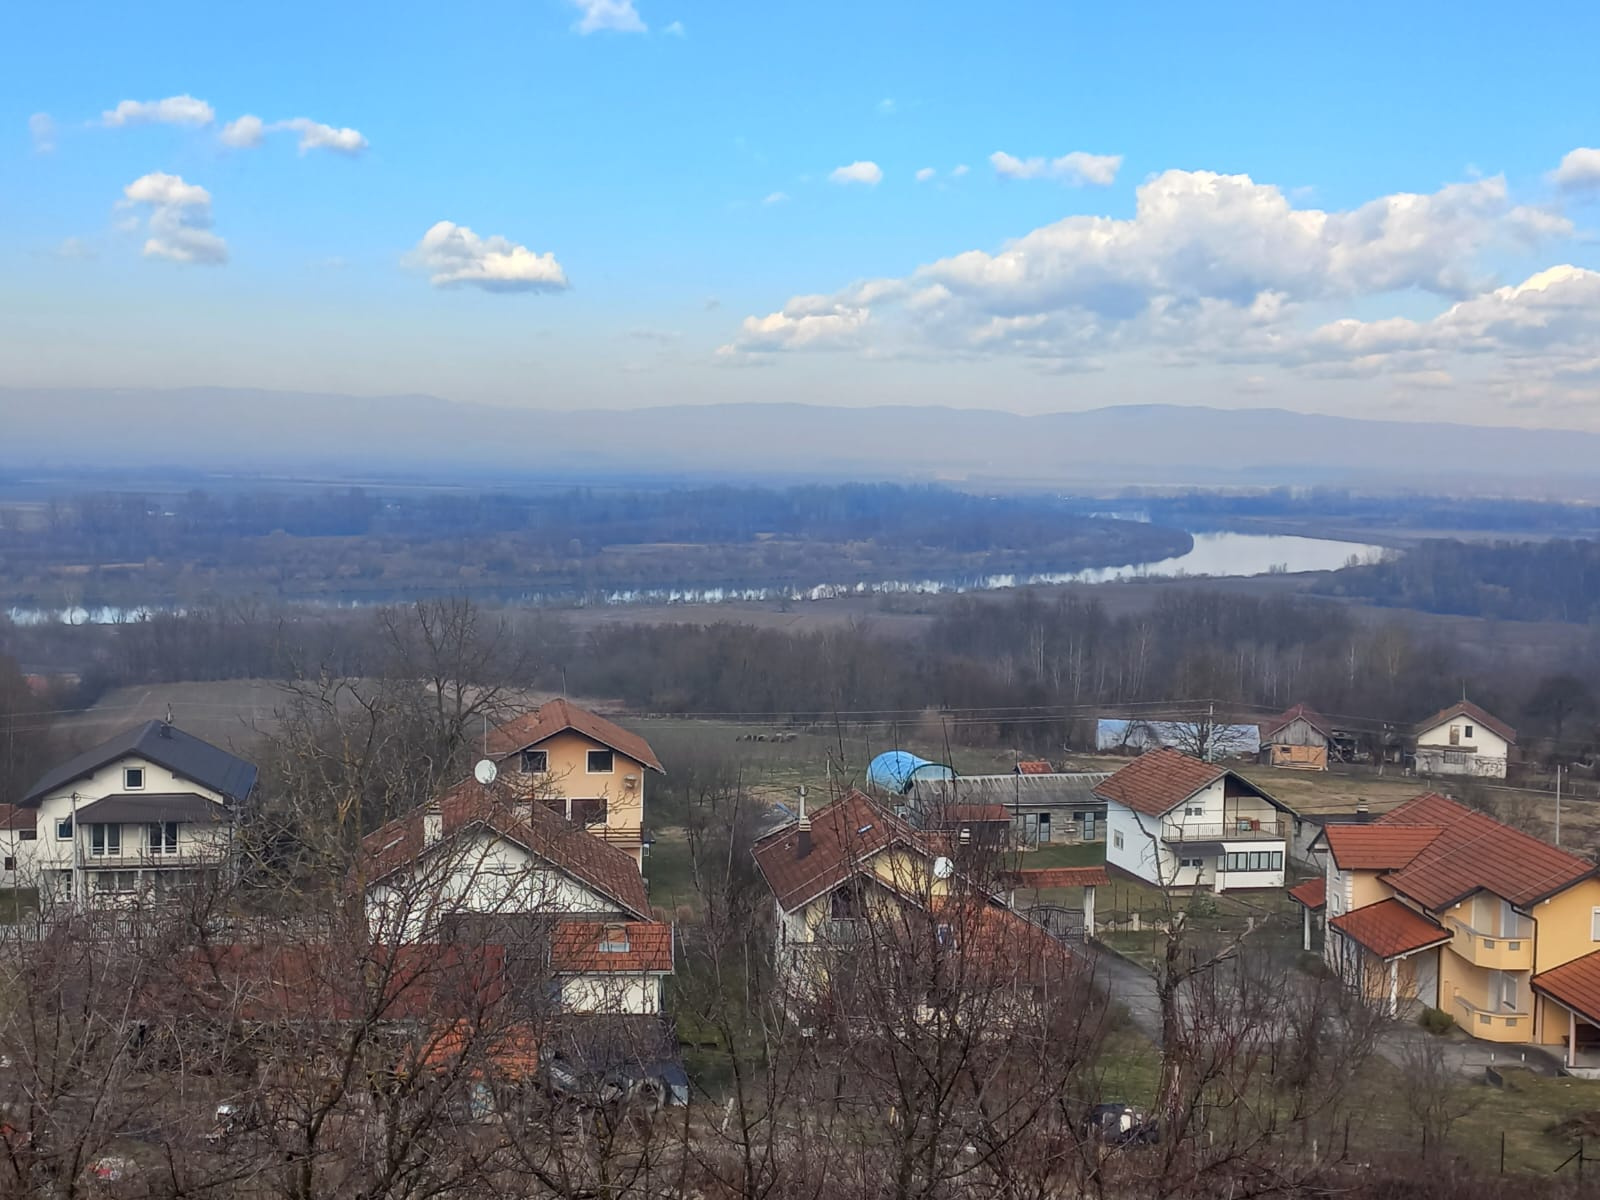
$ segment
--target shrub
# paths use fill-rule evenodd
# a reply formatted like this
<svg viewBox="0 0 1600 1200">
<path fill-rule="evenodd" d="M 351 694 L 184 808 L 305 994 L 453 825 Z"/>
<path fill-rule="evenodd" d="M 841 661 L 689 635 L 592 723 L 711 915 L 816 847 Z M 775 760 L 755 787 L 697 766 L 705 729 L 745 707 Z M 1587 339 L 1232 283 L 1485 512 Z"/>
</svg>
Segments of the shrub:
<svg viewBox="0 0 1600 1200">
<path fill-rule="evenodd" d="M 1451 1015 L 1435 1008 L 1428 1007 L 1423 1009 L 1418 1018 L 1418 1023 L 1428 1032 L 1438 1037 L 1447 1034 L 1456 1027 L 1456 1022 Z"/>
</svg>

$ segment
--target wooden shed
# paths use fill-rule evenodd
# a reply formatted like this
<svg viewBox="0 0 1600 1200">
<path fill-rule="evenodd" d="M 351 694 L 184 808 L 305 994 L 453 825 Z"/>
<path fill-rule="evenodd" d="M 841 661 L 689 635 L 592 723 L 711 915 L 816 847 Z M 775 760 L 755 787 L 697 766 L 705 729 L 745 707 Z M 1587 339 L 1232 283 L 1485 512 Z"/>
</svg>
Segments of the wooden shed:
<svg viewBox="0 0 1600 1200">
<path fill-rule="evenodd" d="M 1298 704 L 1261 727 L 1261 760 L 1265 765 L 1306 770 L 1327 770 L 1334 734 L 1324 718 L 1303 704 Z"/>
</svg>

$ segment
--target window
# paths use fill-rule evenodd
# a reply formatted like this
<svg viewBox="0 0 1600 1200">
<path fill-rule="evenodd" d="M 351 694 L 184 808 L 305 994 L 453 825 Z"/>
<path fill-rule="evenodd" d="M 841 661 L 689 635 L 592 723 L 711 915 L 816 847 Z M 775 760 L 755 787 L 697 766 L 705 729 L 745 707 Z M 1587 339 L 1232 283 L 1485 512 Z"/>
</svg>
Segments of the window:
<svg viewBox="0 0 1600 1200">
<path fill-rule="evenodd" d="M 1474 727 L 1469 724 L 1463 727 L 1463 736 L 1470 739 L 1474 736 Z"/>
<path fill-rule="evenodd" d="M 16 858 L 13 856 L 5 856 L 3 862 L 3 870 L 7 872 L 12 872 L 16 870 Z"/>
<path fill-rule="evenodd" d="M 27 828 L 17 832 L 18 840 L 27 841 L 33 841 L 37 840 L 37 830 L 34 828 Z"/>
<path fill-rule="evenodd" d="M 587 754 L 587 772 L 593 774 L 609 774 L 613 772 L 614 766 L 614 752 L 608 749 L 602 750 L 590 750 Z"/>
<path fill-rule="evenodd" d="M 1116 831 L 1113 835 L 1113 841 L 1115 848 L 1120 849 L 1124 848 L 1124 834 L 1120 831 Z M 1595 909 L 1597 915 L 1600 915 L 1600 909 Z M 1600 940 L 1600 936 L 1597 936 L 1595 940 Z"/>
<path fill-rule="evenodd" d="M 151 822 L 147 828 L 148 848 L 150 855 L 175 855 L 178 851 L 178 822 Z"/>
<path fill-rule="evenodd" d="M 1449 734 L 1448 741 L 1451 746 L 1455 746 L 1461 744 L 1461 727 L 1456 725 L 1449 726 Z"/>
<path fill-rule="evenodd" d="M 73 823 L 71 817 L 59 818 L 56 823 L 56 838 L 59 840 L 71 840 L 73 836 Z"/>
<path fill-rule="evenodd" d="M 144 789 L 144 770 L 140 768 L 124 768 L 124 790 L 134 791 Z"/>
<path fill-rule="evenodd" d="M 606 926 L 598 946 L 599 951 L 609 953 L 627 953 L 630 949 L 629 933 L 626 926 L 622 925 Z"/>
<path fill-rule="evenodd" d="M 1204 858 L 1180 858 L 1179 865 L 1181 869 L 1202 869 L 1204 865 Z"/>
<path fill-rule="evenodd" d="M 1184 811 L 1185 816 L 1205 816 L 1205 808 L 1203 804 L 1198 805 L 1186 805 Z"/>
<path fill-rule="evenodd" d="M 1229 872 L 1254 872 L 1281 871 L 1283 867 L 1283 852 L 1255 851 L 1253 852 L 1230 852 L 1225 857 L 1225 870 Z"/>
<path fill-rule="evenodd" d="M 121 824 L 91 823 L 90 854 L 96 856 L 119 855 L 121 851 Z"/>
<path fill-rule="evenodd" d="M 528 774 L 540 774 L 548 772 L 548 754 L 546 750 L 526 749 L 521 752 L 519 764 L 521 773 Z"/>
<path fill-rule="evenodd" d="M 1591 941 L 1600 942 L 1600 907 L 1592 908 L 1591 921 Z"/>
<path fill-rule="evenodd" d="M 604 797 L 588 799 L 571 799 L 571 820 L 585 826 L 605 823 L 607 816 L 607 801 Z"/>
<path fill-rule="evenodd" d="M 131 893 L 137 890 L 139 874 L 135 871 L 99 871 L 94 874 L 94 887 L 96 891 L 105 892 Z"/>
</svg>

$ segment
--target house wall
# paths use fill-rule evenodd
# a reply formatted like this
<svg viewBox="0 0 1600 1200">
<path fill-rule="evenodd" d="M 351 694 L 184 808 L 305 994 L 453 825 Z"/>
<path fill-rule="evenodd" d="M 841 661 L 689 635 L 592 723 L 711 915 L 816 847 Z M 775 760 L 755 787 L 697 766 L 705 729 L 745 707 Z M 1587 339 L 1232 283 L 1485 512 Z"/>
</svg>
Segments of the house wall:
<svg viewBox="0 0 1600 1200">
<path fill-rule="evenodd" d="M 1491 730 L 1467 717 L 1457 717 L 1439 724 L 1421 733 L 1417 738 L 1417 768 L 1420 773 L 1444 775 L 1505 778 L 1509 744 Z M 1439 748 L 1452 749 L 1449 733 L 1452 725 L 1460 731 L 1460 747 L 1472 747 L 1471 761 L 1464 764 L 1448 763 Z M 1464 733 L 1469 725 L 1474 730 L 1470 737 Z"/>
<path fill-rule="evenodd" d="M 1176 858 L 1159 841 L 1160 819 L 1135 813 L 1118 803 L 1109 803 L 1107 809 L 1107 863 L 1150 883 L 1158 885 L 1172 882 L 1177 872 Z"/>
<path fill-rule="evenodd" d="M 423 856 L 417 864 L 367 889 L 366 906 L 369 930 L 375 940 L 402 943 L 428 940 L 437 921 L 454 914 L 584 914 L 621 915 L 614 903 L 593 892 L 520 847 L 486 830 L 473 837 L 449 840 Z"/>
<path fill-rule="evenodd" d="M 548 771 L 542 775 L 524 775 L 519 772 L 520 758 L 514 754 L 503 761 L 502 770 L 515 783 L 522 783 L 544 795 L 560 796 L 570 799 L 606 799 L 606 816 L 602 828 L 608 840 L 635 854 L 641 837 L 648 771 L 641 763 L 619 752 L 613 752 L 613 770 L 609 773 L 590 773 L 587 768 L 588 751 L 610 748 L 573 730 L 563 730 L 532 748 L 547 752 Z"/>
<path fill-rule="evenodd" d="M 1327 738 L 1302 717 L 1298 717 L 1282 729 L 1263 742 L 1263 746 L 1275 746 L 1320 747 L 1325 752 L 1327 748 Z"/>
<path fill-rule="evenodd" d="M 661 978 L 653 974 L 606 974 L 596 973 L 561 977 L 561 1002 L 565 1011 L 589 1014 L 613 1014 L 654 1015 L 661 1012 Z"/>
<path fill-rule="evenodd" d="M 1545 971 L 1600 949 L 1600 945 L 1592 937 L 1595 910 L 1600 909 L 1600 879 L 1590 878 L 1583 881 L 1534 906 L 1531 912 L 1536 924 L 1535 937 L 1535 972 Z"/>
</svg>

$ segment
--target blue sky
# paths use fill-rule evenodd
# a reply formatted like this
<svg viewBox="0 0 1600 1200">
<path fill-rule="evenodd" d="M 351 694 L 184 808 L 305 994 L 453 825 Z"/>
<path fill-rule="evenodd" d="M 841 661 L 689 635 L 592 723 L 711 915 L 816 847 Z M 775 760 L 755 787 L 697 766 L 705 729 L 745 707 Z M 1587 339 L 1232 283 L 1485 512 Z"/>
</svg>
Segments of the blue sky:
<svg viewBox="0 0 1600 1200">
<path fill-rule="evenodd" d="M 1593 85 L 1600 5 L 1282 6 L 871 3 L 713 4 L 690 0 L 525 0 L 498 4 L 14 5 L 0 52 L 0 386 L 270 386 L 369 394 L 422 391 L 465 400 L 558 408 L 736 400 L 945 404 L 1042 412 L 1132 400 L 1288 407 L 1366 415 L 1600 428 L 1600 90 Z"/>
</svg>

